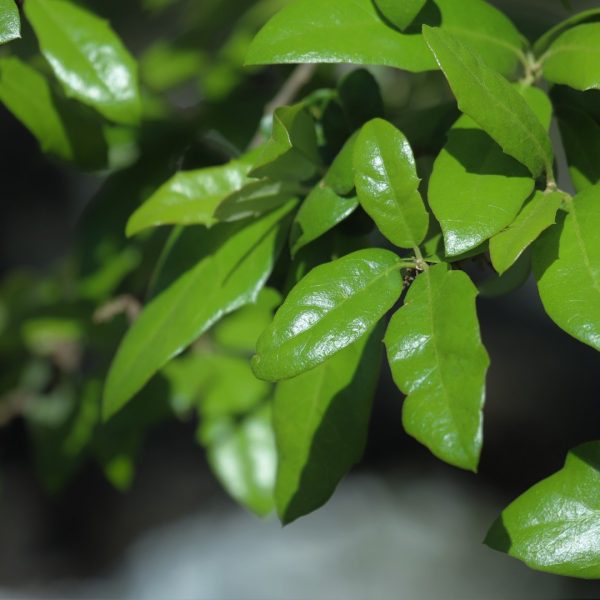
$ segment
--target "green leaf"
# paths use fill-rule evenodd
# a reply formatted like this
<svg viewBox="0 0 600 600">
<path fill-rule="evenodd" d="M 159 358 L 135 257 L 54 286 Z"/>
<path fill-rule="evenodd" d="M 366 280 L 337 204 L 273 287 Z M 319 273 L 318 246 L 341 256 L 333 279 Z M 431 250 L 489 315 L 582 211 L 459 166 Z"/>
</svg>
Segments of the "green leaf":
<svg viewBox="0 0 600 600">
<path fill-rule="evenodd" d="M 547 231 L 534 246 L 534 273 L 538 282 L 538 289 L 546 312 L 557 325 L 577 339 L 595 348 L 600 350 L 600 239 L 598 235 L 600 224 L 600 184 L 582 191 L 569 203 L 570 207 L 569 213 L 561 226 L 554 227 Z"/>
<path fill-rule="evenodd" d="M 337 194 L 341 196 L 346 196 L 352 193 L 355 187 L 354 180 L 354 169 L 353 165 L 354 149 L 359 133 L 355 132 L 346 142 L 338 154 L 333 161 L 324 179 L 326 184 Z"/>
<path fill-rule="evenodd" d="M 247 176 L 257 156 L 255 152 L 223 165 L 191 171 L 179 171 L 165 183 L 145 202 L 132 214 L 127 224 L 127 235 L 131 236 L 147 228 L 164 225 L 184 225 L 201 224 L 209 226 L 214 225 L 218 220 L 214 215 L 216 209 L 222 201 L 230 195 L 240 190 L 249 183 L 255 181 Z"/>
<path fill-rule="evenodd" d="M 492 263 L 498 273 L 503 274 L 514 264 L 521 255 L 545 230 L 556 222 L 556 215 L 562 203 L 563 195 L 557 192 L 545 193 L 538 190 L 533 197 L 523 208 L 512 224 L 505 230 L 492 238 L 489 246 Z"/>
<path fill-rule="evenodd" d="M 311 192 L 302 204 L 293 222 L 290 237 L 290 247 L 293 256 L 302 248 L 330 230 L 353 213 L 358 206 L 358 201 L 355 197 L 347 198 L 339 196 L 322 181 Z"/>
<path fill-rule="evenodd" d="M 20 25 L 20 20 L 19 11 L 15 0 L 0 0 L 0 44 L 2 44 L 21 38 Z"/>
<path fill-rule="evenodd" d="M 540 176 L 543 172 L 552 173 L 553 153 L 549 136 L 540 121 L 524 99 L 503 77 L 486 66 L 484 62 L 450 32 L 425 26 L 423 30 L 425 38 L 450 84 L 461 110 L 470 117 L 500 145 L 504 152 L 528 167 L 534 177 Z"/>
<path fill-rule="evenodd" d="M 265 516 L 271 512 L 274 505 L 273 494 L 277 461 L 270 406 L 266 405 L 240 418 L 230 417 L 211 418 L 203 422 L 199 428 L 198 439 L 206 449 L 209 464 L 223 486 L 232 497 L 258 515 Z"/>
<path fill-rule="evenodd" d="M 536 41 L 533 48 L 536 55 L 540 56 L 551 44 L 551 43 L 565 31 L 574 26 L 586 22 L 596 21 L 600 20 L 600 9 L 591 9 L 575 14 L 559 23 L 544 34 Z"/>
<path fill-rule="evenodd" d="M 373 75 L 365 69 L 356 69 L 342 79 L 338 86 L 340 101 L 347 120 L 354 131 L 370 120 L 384 117 L 384 106 L 379 85 Z"/>
<path fill-rule="evenodd" d="M 255 38 L 246 57 L 246 64 L 297 63 L 346 63 L 388 66 L 414 72 L 433 70 L 437 67 L 419 34 L 403 34 L 388 26 L 381 18 L 372 0 L 328 0 L 325 11 L 321 0 L 296 0 L 285 7 L 268 22 Z M 514 72 L 522 54 L 523 40 L 511 22 L 501 13 L 482 0 L 437 0 L 428 17 L 456 35 L 475 52 L 484 58 L 491 67 L 509 76 Z"/>
<path fill-rule="evenodd" d="M 186 230 L 186 236 L 199 236 L 194 265 L 171 285 L 151 301 L 125 336 L 110 369 L 104 394 L 104 414 L 106 419 L 120 409 L 163 366 L 223 316 L 244 305 L 254 301 L 271 272 L 283 240 L 294 204 L 291 203 L 249 224 L 222 225 L 207 232 L 204 228 Z"/>
<path fill-rule="evenodd" d="M 278 465 L 275 492 L 276 507 L 282 522 L 286 524 L 318 508 L 330 498 L 338 484 L 352 466 L 360 460 L 364 451 L 373 397 L 378 379 L 381 360 L 381 328 L 377 328 L 374 333 L 367 335 L 330 358 L 314 369 L 277 385 L 273 414 L 278 456 Z"/>
<path fill-rule="evenodd" d="M 313 177 L 320 163 L 314 120 L 302 103 L 288 107 L 281 107 L 276 110 L 273 117 L 273 127 L 272 136 L 268 141 L 257 158 L 250 175 L 257 178 L 268 177 L 275 179 L 287 179 L 303 181 Z"/>
<path fill-rule="evenodd" d="M 294 377 L 313 368 L 366 334 L 398 300 L 402 291 L 401 262 L 397 255 L 387 250 L 371 248 L 354 252 L 332 262 L 316 267 L 293 288 L 276 314 L 271 324 L 258 340 L 257 353 L 253 358 L 252 364 L 255 374 L 262 379 L 273 381 Z"/>
<path fill-rule="evenodd" d="M 354 157 L 355 182 L 359 200 L 363 208 L 375 222 L 383 235 L 400 248 L 414 248 L 422 242 L 427 232 L 429 221 L 429 217 L 418 189 L 420 181 L 417 175 L 414 157 L 409 144 L 404 135 L 391 124 L 381 119 L 376 119 L 364 125 L 355 144 Z"/>
<path fill-rule="evenodd" d="M 245 353 L 254 353 L 259 336 L 267 327 L 271 321 L 274 310 L 281 304 L 282 298 L 278 291 L 272 288 L 263 288 L 259 294 L 255 303 L 242 308 L 218 322 L 213 331 L 213 336 L 216 343 L 225 348 L 234 351 Z"/>
<path fill-rule="evenodd" d="M 396 0 L 375 0 L 375 4 L 385 18 L 392 24 L 401 30 L 405 30 L 414 21 L 421 10 L 425 7 L 427 0 L 406 0 L 399 2 Z"/>
<path fill-rule="evenodd" d="M 417 278 L 408 292 L 404 306 L 393 316 L 385 337 L 385 342 L 394 380 L 401 391 L 407 395 L 403 409 L 403 422 L 405 431 L 429 448 L 434 455 L 455 466 L 476 472 L 482 443 L 482 410 L 485 394 L 485 375 L 490 362 L 481 342 L 475 304 L 477 290 L 464 272 L 448 270 L 447 265 L 441 264 L 427 270 Z"/>
<path fill-rule="evenodd" d="M 462 116 L 449 132 L 447 144 L 436 159 L 429 183 L 428 196 L 429 204 L 443 231 L 446 256 L 456 256 L 475 248 L 510 224 L 515 218 L 524 202 L 534 189 L 535 182 L 524 167 L 502 151 L 499 145 L 467 116 Z"/>
<path fill-rule="evenodd" d="M 569 452 L 564 466 L 561 470 L 535 485 L 509 505 L 489 531 L 484 543 L 494 549 L 505 552 L 527 564 L 530 568 L 556 574 L 587 579 L 600 579 L 600 504 L 598 492 L 600 485 L 600 442 L 591 442 L 582 445 Z"/>
<path fill-rule="evenodd" d="M 17 58 L 4 56 L 0 61 L 0 100 L 29 131 L 36 137 L 43 151 L 67 161 L 74 162 L 85 168 L 96 169 L 105 166 L 107 158 L 107 147 L 101 124 L 90 111 L 70 100 L 61 96 L 51 88 L 50 84 L 42 74 Z"/>
<path fill-rule="evenodd" d="M 223 222 L 230 222 L 262 215 L 284 204 L 302 192 L 302 188 L 295 182 L 263 180 L 249 183 L 238 191 L 232 193 L 221 201 L 214 211 L 214 215 L 217 220 Z"/>
<path fill-rule="evenodd" d="M 600 125 L 593 119 L 585 113 L 578 110 L 561 107 L 558 114 L 558 123 L 566 155 L 570 175 L 576 190 L 581 191 L 600 182 Z"/>
<path fill-rule="evenodd" d="M 42 52 L 68 95 L 92 107 L 109 119 L 124 124 L 137 124 L 141 114 L 141 106 L 137 76 L 137 64 L 106 21 L 75 4 L 64 0 L 27 0 L 24 5 L 25 13 L 37 36 Z"/>
<path fill-rule="evenodd" d="M 553 83 L 564 84 L 578 90 L 600 89 L 600 22 L 580 25 L 568 30 L 555 40 L 551 45 L 540 61 L 545 79 Z"/>
</svg>

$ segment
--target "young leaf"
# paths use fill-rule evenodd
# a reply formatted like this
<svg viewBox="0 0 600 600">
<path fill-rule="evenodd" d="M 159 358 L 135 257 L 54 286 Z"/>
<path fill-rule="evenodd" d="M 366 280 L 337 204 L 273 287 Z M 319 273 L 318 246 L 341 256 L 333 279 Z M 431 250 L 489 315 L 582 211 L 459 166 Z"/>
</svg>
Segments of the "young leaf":
<svg viewBox="0 0 600 600">
<path fill-rule="evenodd" d="M 315 173 L 320 161 L 314 121 L 302 103 L 292 106 L 279 108 L 274 112 L 272 136 L 257 157 L 250 175 L 257 178 L 268 177 L 275 179 L 288 179 L 302 181 L 311 178 Z"/>
<path fill-rule="evenodd" d="M 339 196 L 322 181 L 311 192 L 302 204 L 293 222 L 290 237 L 290 248 L 293 256 L 302 248 L 330 230 L 354 212 L 358 206 L 358 201 L 355 197 L 347 198 Z"/>
<path fill-rule="evenodd" d="M 600 579 L 600 502 L 598 494 L 600 483 L 600 442 L 592 442 L 582 445 L 569 452 L 563 469 L 535 485 L 509 505 L 488 532 L 485 543 L 493 549 L 504 552 L 524 562 L 531 568 L 551 573 L 589 579 Z"/>
<path fill-rule="evenodd" d="M 600 182 L 600 125 L 593 119 L 585 113 L 575 109 L 561 107 L 558 114 L 558 123 L 566 155 L 570 175 L 574 186 L 577 191 L 582 191 Z"/>
<path fill-rule="evenodd" d="M 424 36 L 444 73 L 457 99 L 459 108 L 470 117 L 500 145 L 505 153 L 516 159 L 528 168 L 534 177 L 540 176 L 543 172 L 552 173 L 553 153 L 549 136 L 541 123 L 522 96 L 500 75 L 492 70 L 454 35 L 441 29 L 425 26 L 423 30 Z"/>
<path fill-rule="evenodd" d="M 464 272 L 448 270 L 448 265 L 440 264 L 427 270 L 417 278 L 408 292 L 404 306 L 393 316 L 385 337 L 385 342 L 394 380 L 401 391 L 407 395 L 403 409 L 403 423 L 406 431 L 430 449 L 434 455 L 455 466 L 476 472 L 482 443 L 482 410 L 485 394 L 485 377 L 489 362 L 488 356 L 481 342 L 475 304 L 477 290 Z"/>
<path fill-rule="evenodd" d="M 74 3 L 63 0 L 28 0 L 24 4 L 25 13 L 37 36 L 42 52 L 68 95 L 92 107 L 109 119 L 124 124 L 137 124 L 141 115 L 141 106 L 138 84 L 136 63 L 107 22 Z"/>
<path fill-rule="evenodd" d="M 274 16 L 256 36 L 247 54 L 246 64 L 297 63 L 345 63 L 388 66 L 414 72 L 434 70 L 436 65 L 420 35 L 400 33 L 387 25 L 381 18 L 373 0 L 328 0 L 326 7 L 320 0 L 295 0 Z M 434 22 L 441 22 L 444 28 L 451 31 L 483 59 L 491 68 L 508 76 L 513 74 L 522 56 L 523 39 L 512 23 L 499 11 L 481 0 L 436 0 L 427 18 Z"/>
<path fill-rule="evenodd" d="M 401 30 L 405 30 L 415 19 L 419 13 L 425 6 L 427 0 L 406 0 L 399 2 L 396 0 L 375 0 L 375 4 L 382 14 L 388 21 Z"/>
<path fill-rule="evenodd" d="M 0 61 L 0 100 L 37 139 L 43 151 L 70 162 L 74 162 L 85 168 L 96 169 L 105 167 L 107 156 L 107 146 L 100 122 L 83 107 L 72 101 L 57 94 L 43 75 L 25 63 L 14 57 L 2 57 Z"/>
<path fill-rule="evenodd" d="M 198 440 L 206 449 L 209 464 L 223 486 L 232 497 L 259 516 L 264 516 L 270 513 L 274 507 L 273 493 L 277 460 L 271 416 L 271 409 L 269 405 L 265 405 L 241 417 L 229 416 L 210 418 L 202 422 L 198 431 Z"/>
<path fill-rule="evenodd" d="M 556 222 L 556 215 L 562 203 L 562 196 L 559 192 L 547 193 L 537 191 L 533 197 L 523 208 L 512 224 L 505 230 L 492 238 L 489 246 L 492 263 L 498 273 L 503 274 L 514 264 L 521 255 L 545 230 Z"/>
<path fill-rule="evenodd" d="M 553 83 L 564 84 L 578 90 L 600 89 L 600 22 L 580 25 L 568 30 L 555 40 L 540 60 L 545 79 Z"/>
<path fill-rule="evenodd" d="M 196 264 L 151 301 L 125 336 L 109 371 L 104 394 L 104 416 L 108 418 L 123 407 L 168 360 L 178 354 L 220 318 L 238 308 L 254 301 L 271 272 L 283 240 L 294 203 L 291 203 L 249 224 L 224 225 L 213 229 L 209 237 L 204 228 L 185 231 L 186 235 L 198 234 L 208 236 L 205 245 L 199 238 Z"/>
<path fill-rule="evenodd" d="M 313 368 L 366 334 L 396 302 L 402 293 L 401 263 L 397 255 L 387 250 L 371 248 L 354 252 L 330 263 L 316 267 L 292 289 L 270 325 L 258 340 L 257 351 L 252 363 L 255 374 L 262 379 L 273 381 L 294 377 Z"/>
<path fill-rule="evenodd" d="M 339 482 L 347 472 L 362 456 L 366 442 L 372 399 L 378 379 L 381 357 L 381 331 L 375 331 L 336 354 L 314 369 L 277 385 L 273 412 L 278 458 L 275 500 L 278 513 L 284 525 L 318 508 L 330 498 Z"/>
<path fill-rule="evenodd" d="M 538 284 L 539 291 L 545 310 L 558 326 L 577 339 L 595 348 L 600 350 L 600 239 L 598 235 L 600 224 L 600 185 L 596 185 L 579 193 L 570 204 L 570 210 L 562 226 L 554 227 L 547 231 L 534 246 L 534 271 Z"/>
<path fill-rule="evenodd" d="M 442 229 L 447 256 L 456 256 L 475 248 L 510 224 L 516 216 L 523 203 L 533 190 L 535 183 L 525 168 L 515 160 L 503 152 L 499 145 L 467 116 L 462 116 L 449 132 L 447 144 L 436 159 L 429 183 L 428 196 L 429 204 Z"/>
<path fill-rule="evenodd" d="M 15 0 L 0 0 L 0 44 L 2 44 L 21 38 L 20 25 L 20 20 L 19 11 Z"/>
<path fill-rule="evenodd" d="M 251 153 L 224 165 L 191 171 L 180 171 L 165 183 L 145 202 L 132 214 L 127 224 L 127 235 L 132 236 L 147 228 L 163 225 L 184 225 L 201 224 L 210 226 L 218 222 L 214 215 L 217 206 L 228 196 L 241 189 L 254 180 L 248 177 L 257 153 Z"/>
<path fill-rule="evenodd" d="M 404 135 L 391 124 L 381 119 L 375 119 L 363 126 L 354 147 L 354 160 L 355 182 L 359 200 L 362 206 L 375 222 L 383 235 L 400 248 L 414 248 L 422 242 L 427 232 L 429 221 L 429 217 L 418 189 L 420 181 L 417 175 L 414 157 L 409 144 Z"/>
<path fill-rule="evenodd" d="M 600 20 L 600 9 L 596 8 L 580 12 L 570 17 L 559 23 L 544 34 L 535 42 L 533 49 L 535 54 L 538 56 L 542 55 L 557 37 L 570 28 L 585 22 L 591 22 Z"/>
</svg>

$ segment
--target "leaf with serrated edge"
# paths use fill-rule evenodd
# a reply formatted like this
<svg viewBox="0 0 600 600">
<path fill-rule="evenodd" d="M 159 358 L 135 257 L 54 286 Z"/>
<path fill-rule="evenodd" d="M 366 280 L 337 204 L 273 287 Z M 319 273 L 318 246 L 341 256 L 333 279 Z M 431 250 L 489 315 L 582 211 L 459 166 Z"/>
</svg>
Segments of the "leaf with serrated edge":
<svg viewBox="0 0 600 600">
<path fill-rule="evenodd" d="M 476 471 L 482 444 L 482 411 L 485 395 L 485 378 L 489 362 L 488 356 L 481 342 L 475 304 L 477 290 L 465 272 L 448 270 L 448 265 L 440 264 L 427 270 L 417 278 L 408 292 L 404 306 L 392 317 L 385 338 L 389 362 L 394 380 L 401 391 L 407 395 L 403 409 L 403 423 L 406 431 L 426 446 L 439 458 L 457 467 Z"/>
<path fill-rule="evenodd" d="M 541 123 L 522 96 L 500 75 L 491 69 L 455 36 L 438 28 L 424 26 L 423 34 L 445 75 L 457 99 L 459 108 L 470 117 L 500 145 L 505 153 L 511 156 L 526 166 L 535 178 L 545 172 L 552 173 L 553 153 L 549 136 Z"/>
</svg>

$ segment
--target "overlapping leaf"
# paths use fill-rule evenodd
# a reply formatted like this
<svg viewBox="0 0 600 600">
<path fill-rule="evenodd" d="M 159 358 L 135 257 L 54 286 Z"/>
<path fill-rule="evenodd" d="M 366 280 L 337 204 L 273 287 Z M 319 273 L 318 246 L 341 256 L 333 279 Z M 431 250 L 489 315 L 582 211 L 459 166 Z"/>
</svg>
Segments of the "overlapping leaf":
<svg viewBox="0 0 600 600">
<path fill-rule="evenodd" d="M 276 313 L 272 323 L 258 340 L 257 352 L 252 361 L 254 371 L 260 378 L 273 381 L 294 377 L 313 368 L 365 335 L 397 301 L 402 291 L 402 278 L 400 274 L 400 259 L 392 252 L 381 249 L 366 249 L 352 253 L 332 262 L 316 267 L 291 290 L 283 304 Z"/>
<path fill-rule="evenodd" d="M 290 203 L 244 227 L 227 225 L 212 229 L 210 237 L 204 228 L 186 230 L 183 235 L 198 237 L 194 265 L 151 301 L 126 335 L 111 366 L 104 394 L 104 413 L 107 418 L 116 412 L 171 358 L 179 353 L 222 316 L 254 300 L 270 274 L 287 230 L 287 225 L 294 203 Z"/>
<path fill-rule="evenodd" d="M 388 357 L 394 379 L 401 391 L 407 395 L 403 410 L 403 423 L 406 431 L 426 446 L 438 457 L 454 466 L 476 471 L 482 444 L 482 411 L 485 395 L 485 376 L 490 361 L 481 342 L 475 306 L 476 288 L 464 272 L 448 270 L 448 265 L 440 264 L 427 270 L 416 279 L 409 291 L 404 306 L 392 317 L 385 339 Z"/>
<path fill-rule="evenodd" d="M 534 272 L 538 283 L 538 287 L 545 310 L 558 326 L 580 341 L 600 350 L 600 239 L 598 235 L 600 224 L 600 185 L 595 185 L 578 194 L 570 204 L 569 213 L 563 223 L 545 233 L 536 244 L 534 248 Z"/>
</svg>

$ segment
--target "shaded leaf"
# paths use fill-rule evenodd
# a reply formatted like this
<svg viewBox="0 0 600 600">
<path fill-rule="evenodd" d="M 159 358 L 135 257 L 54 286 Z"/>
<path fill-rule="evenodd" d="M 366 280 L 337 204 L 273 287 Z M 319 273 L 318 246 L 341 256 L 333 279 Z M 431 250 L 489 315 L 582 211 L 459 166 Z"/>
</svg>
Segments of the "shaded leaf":
<svg viewBox="0 0 600 600">
<path fill-rule="evenodd" d="M 407 395 L 403 409 L 403 423 L 406 431 L 430 449 L 434 455 L 455 466 L 476 472 L 482 443 L 482 411 L 485 395 L 485 375 L 490 362 L 481 342 L 475 304 L 477 290 L 464 272 L 448 270 L 447 265 L 441 264 L 427 270 L 417 278 L 408 292 L 404 306 L 392 317 L 385 339 L 389 361 L 394 379 L 400 390 Z"/>
<path fill-rule="evenodd" d="M 362 456 L 366 441 L 372 401 L 379 375 L 382 331 L 380 326 L 374 332 L 360 339 L 315 368 L 292 379 L 277 383 L 273 416 L 279 458 L 275 491 L 276 507 L 282 522 L 286 524 L 318 508 L 330 498 L 339 482 L 347 472 Z"/>
<path fill-rule="evenodd" d="M 545 230 L 556 222 L 556 215 L 562 203 L 563 195 L 557 192 L 546 193 L 538 191 L 524 207 L 511 225 L 506 229 L 492 238 L 489 246 L 492 263 L 499 274 L 505 273 L 518 259 L 521 255 Z"/>
<path fill-rule="evenodd" d="M 125 336 L 110 369 L 104 393 L 104 416 L 109 417 L 116 412 L 171 358 L 179 353 L 224 315 L 254 300 L 270 274 L 282 243 L 294 204 L 291 203 L 245 226 L 234 225 L 212 230 L 212 235 L 203 246 L 201 235 L 207 235 L 204 229 L 187 231 L 188 236 L 199 235 L 194 265 L 151 301 Z"/>
<path fill-rule="evenodd" d="M 600 184 L 580 192 L 569 204 L 569 212 L 563 224 L 549 229 L 534 246 L 534 271 L 538 284 L 539 293 L 547 313 L 558 326 L 577 339 L 595 348 L 600 350 L 600 239 L 598 235 L 600 224 Z"/>
</svg>

